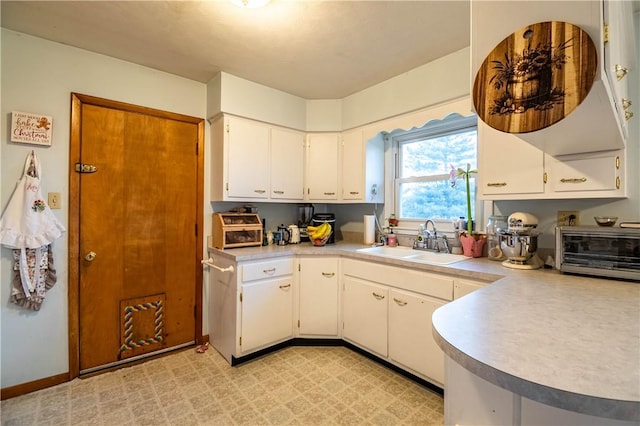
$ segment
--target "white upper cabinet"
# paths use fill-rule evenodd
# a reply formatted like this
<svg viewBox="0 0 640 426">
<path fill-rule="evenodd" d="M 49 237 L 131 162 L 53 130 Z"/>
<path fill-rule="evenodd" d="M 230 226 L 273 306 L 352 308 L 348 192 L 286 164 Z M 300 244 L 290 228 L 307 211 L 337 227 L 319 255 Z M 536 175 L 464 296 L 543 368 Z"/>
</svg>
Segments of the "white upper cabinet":
<svg viewBox="0 0 640 426">
<path fill-rule="evenodd" d="M 524 27 L 543 22 L 552 21 L 572 24 L 587 33 L 593 42 L 597 59 L 595 79 L 591 88 L 583 102 L 561 120 L 541 130 L 517 133 L 517 137 L 537 147 L 547 154 L 553 156 L 577 154 L 624 148 L 626 135 L 624 120 L 624 107 L 620 98 L 621 109 L 616 107 L 616 96 L 611 82 L 618 79 L 611 74 L 616 72 L 616 64 L 605 65 L 611 60 L 627 68 L 633 67 L 635 59 L 628 54 L 634 50 L 627 47 L 617 47 L 607 60 L 607 52 L 615 46 L 633 44 L 632 14 L 618 11 L 613 14 L 612 9 L 630 7 L 627 2 L 613 1 L 554 1 L 551 8 L 547 2 L 538 1 L 520 2 L 488 1 L 476 1 L 471 3 L 471 84 L 473 85 L 478 71 L 489 54 L 503 40 Z M 580 52 L 574 48 L 578 40 L 572 39 L 567 41 L 570 46 L 562 51 L 573 64 L 571 68 L 578 78 L 584 73 L 576 59 Z M 485 70 L 489 79 L 497 70 L 490 67 Z M 605 22 L 609 28 L 609 40 L 605 41 Z M 514 113 L 510 119 L 521 120 L 520 114 Z M 514 61 L 520 57 L 515 54 Z M 614 60 L 613 55 L 620 58 Z"/>
<path fill-rule="evenodd" d="M 629 73 L 635 66 L 636 62 L 635 53 L 634 29 L 631 19 L 633 15 L 633 2 L 623 1 L 604 1 L 605 40 L 607 40 L 604 45 L 604 65 L 609 83 L 612 89 L 612 94 L 618 116 L 624 136 L 628 137 L 628 122 L 633 116 L 634 105 L 630 98 L 628 89 Z"/>
<path fill-rule="evenodd" d="M 228 146 L 227 171 L 227 196 L 231 198 L 257 198 L 266 199 L 269 195 L 269 163 L 265 159 L 269 158 L 269 129 L 263 125 L 240 119 L 229 117 L 226 123 L 226 131 Z"/>
<path fill-rule="evenodd" d="M 339 196 L 338 192 L 339 172 L 338 164 L 339 156 L 339 133 L 319 133 L 307 135 L 307 164 L 306 198 L 310 201 L 317 201 L 338 200 Z"/>
<path fill-rule="evenodd" d="M 622 198 L 626 196 L 625 149 L 553 157 L 513 135 L 495 130 L 483 123 L 478 123 L 479 159 L 478 194 L 481 199 L 494 200 L 587 198 Z"/>
<path fill-rule="evenodd" d="M 609 198 L 626 196 L 625 183 L 624 158 L 625 150 L 620 150 L 561 157 L 547 157 L 545 161 L 545 167 L 547 175 L 547 191 L 557 198 L 574 198 L 572 194 L 578 194 L 583 198 L 595 198 L 600 197 Z"/>
<path fill-rule="evenodd" d="M 367 141 L 363 140 L 363 132 L 360 128 L 342 133 L 341 152 L 341 199 L 346 202 L 353 202 L 380 203 L 384 202 L 384 140 L 378 136 Z"/>
<path fill-rule="evenodd" d="M 270 179 L 270 196 L 272 199 L 291 200 L 303 200 L 304 196 L 304 133 L 278 128 L 271 128 Z"/>
<path fill-rule="evenodd" d="M 479 121 L 478 126 L 478 153 L 479 157 L 478 194 L 481 198 L 492 199 L 500 199 L 504 196 L 510 194 L 532 195 L 544 193 L 544 153 L 537 148 L 523 141 L 514 135 L 498 131 Z"/>
<path fill-rule="evenodd" d="M 212 186 L 211 193 L 213 201 L 303 201 L 304 157 L 304 134 L 302 133 L 234 116 L 222 115 L 215 118 L 212 123 Z"/>
</svg>

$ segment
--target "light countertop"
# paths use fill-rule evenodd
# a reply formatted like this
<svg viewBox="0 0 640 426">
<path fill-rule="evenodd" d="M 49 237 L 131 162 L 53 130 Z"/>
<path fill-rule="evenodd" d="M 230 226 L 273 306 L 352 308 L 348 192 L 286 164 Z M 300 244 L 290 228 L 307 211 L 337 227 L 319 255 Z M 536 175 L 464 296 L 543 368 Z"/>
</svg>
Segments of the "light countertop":
<svg viewBox="0 0 640 426">
<path fill-rule="evenodd" d="M 494 283 L 437 309 L 433 316 L 434 336 L 445 354 L 476 375 L 502 388 L 547 405 L 595 416 L 624 420 L 640 421 L 640 283 L 569 275 L 553 270 L 513 270 L 486 258 L 470 259 L 444 266 L 431 265 L 355 252 L 364 245 L 340 244 L 318 247 L 304 243 L 297 245 L 259 247 L 225 250 L 210 249 L 212 257 L 221 256 L 238 262 L 292 255 L 326 255 L 341 256 L 469 278 Z"/>
</svg>

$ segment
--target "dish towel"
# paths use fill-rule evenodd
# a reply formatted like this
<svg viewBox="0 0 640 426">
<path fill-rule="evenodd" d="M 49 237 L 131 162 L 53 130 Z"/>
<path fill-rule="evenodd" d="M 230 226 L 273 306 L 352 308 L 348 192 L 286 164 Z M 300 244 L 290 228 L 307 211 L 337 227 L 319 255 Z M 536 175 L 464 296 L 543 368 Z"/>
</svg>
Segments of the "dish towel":
<svg viewBox="0 0 640 426">
<path fill-rule="evenodd" d="M 14 266 L 13 283 L 11 301 L 16 304 L 32 310 L 39 310 L 44 299 L 45 291 L 55 284 L 56 278 L 51 247 L 51 243 L 60 237 L 65 232 L 65 228 L 58 220 L 43 199 L 40 186 L 41 168 L 37 155 L 32 150 L 27 157 L 23 174 L 0 220 L 0 244 L 13 249 Z"/>
</svg>

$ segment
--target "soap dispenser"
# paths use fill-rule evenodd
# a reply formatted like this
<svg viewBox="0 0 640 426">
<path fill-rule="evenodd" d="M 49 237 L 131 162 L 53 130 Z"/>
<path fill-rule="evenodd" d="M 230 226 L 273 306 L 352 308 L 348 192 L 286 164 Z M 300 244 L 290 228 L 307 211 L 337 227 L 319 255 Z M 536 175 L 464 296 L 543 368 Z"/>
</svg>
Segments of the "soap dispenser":
<svg viewBox="0 0 640 426">
<path fill-rule="evenodd" d="M 392 228 L 387 236 L 387 245 L 391 247 L 393 247 L 397 246 L 397 241 L 395 233 L 394 235 Z"/>
</svg>

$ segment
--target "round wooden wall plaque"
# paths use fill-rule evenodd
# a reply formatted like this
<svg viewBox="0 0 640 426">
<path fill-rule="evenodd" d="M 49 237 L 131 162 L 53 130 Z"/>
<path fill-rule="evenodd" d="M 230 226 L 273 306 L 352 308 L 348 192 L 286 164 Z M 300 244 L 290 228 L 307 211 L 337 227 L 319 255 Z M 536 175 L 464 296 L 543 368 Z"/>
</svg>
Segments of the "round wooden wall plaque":
<svg viewBox="0 0 640 426">
<path fill-rule="evenodd" d="M 594 43 L 585 31 L 569 23 L 553 21 L 538 23 L 524 27 L 503 40 L 490 52 L 479 69 L 473 86 L 473 101 L 478 115 L 486 124 L 500 131 L 511 133 L 526 133 L 546 128 L 561 120 L 573 111 L 587 96 L 593 84 L 597 69 L 597 55 Z"/>
</svg>

